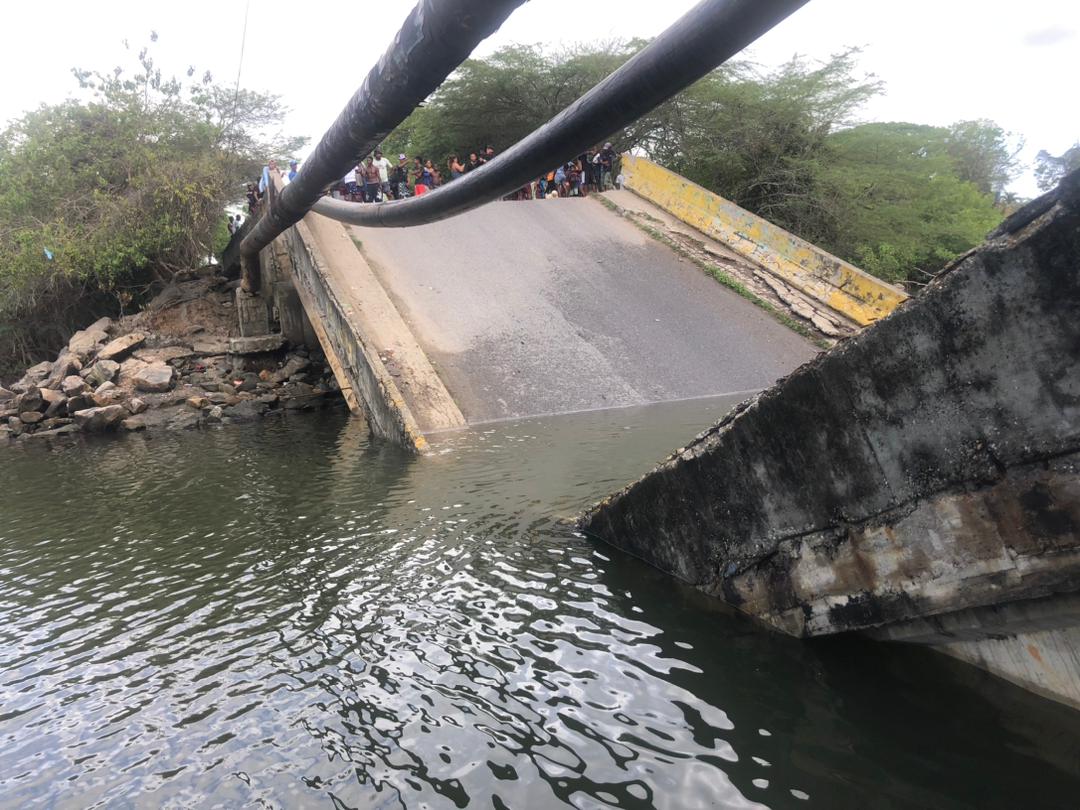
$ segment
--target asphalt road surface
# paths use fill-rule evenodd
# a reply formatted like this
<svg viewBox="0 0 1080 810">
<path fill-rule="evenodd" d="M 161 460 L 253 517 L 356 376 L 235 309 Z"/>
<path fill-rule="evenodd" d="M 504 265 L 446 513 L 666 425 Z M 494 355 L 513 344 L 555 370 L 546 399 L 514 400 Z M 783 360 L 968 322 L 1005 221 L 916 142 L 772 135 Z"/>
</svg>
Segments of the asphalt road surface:
<svg viewBox="0 0 1080 810">
<path fill-rule="evenodd" d="M 353 236 L 470 423 L 753 391 L 766 387 L 817 353 L 814 346 L 594 200 L 570 199 L 495 203 L 442 222 L 403 229 L 350 228 Z"/>
</svg>

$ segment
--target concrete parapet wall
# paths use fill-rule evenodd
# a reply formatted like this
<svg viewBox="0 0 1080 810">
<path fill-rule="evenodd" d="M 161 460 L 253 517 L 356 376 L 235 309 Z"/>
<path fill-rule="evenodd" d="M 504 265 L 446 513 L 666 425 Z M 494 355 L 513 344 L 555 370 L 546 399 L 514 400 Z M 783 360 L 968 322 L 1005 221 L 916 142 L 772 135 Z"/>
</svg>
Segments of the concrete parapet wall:
<svg viewBox="0 0 1080 810">
<path fill-rule="evenodd" d="M 908 297 L 903 291 L 872 276 L 717 195 L 646 159 L 627 154 L 622 156 L 622 173 L 625 178 L 625 187 L 761 266 L 767 271 L 824 305 L 861 325 L 870 324 L 889 314 Z"/>
<path fill-rule="evenodd" d="M 926 616 L 1080 590 L 1080 236 L 1080 173 L 1070 177 L 1034 218 L 1010 221 L 1007 230 L 952 265 L 920 296 L 869 329 L 805 365 L 774 387 L 744 404 L 644 478 L 590 510 L 580 521 L 584 529 L 719 597 L 782 631 L 802 637 L 875 627 Z"/>
<path fill-rule="evenodd" d="M 427 450 L 427 442 L 393 379 L 384 366 L 376 350 L 370 346 L 354 321 L 353 314 L 343 302 L 344 297 L 327 272 L 327 263 L 305 219 L 286 231 L 285 236 L 293 266 L 293 283 L 340 383 L 343 375 L 349 383 L 341 387 L 351 407 L 355 408 L 358 401 L 362 403 L 373 433 L 421 454 Z"/>
</svg>

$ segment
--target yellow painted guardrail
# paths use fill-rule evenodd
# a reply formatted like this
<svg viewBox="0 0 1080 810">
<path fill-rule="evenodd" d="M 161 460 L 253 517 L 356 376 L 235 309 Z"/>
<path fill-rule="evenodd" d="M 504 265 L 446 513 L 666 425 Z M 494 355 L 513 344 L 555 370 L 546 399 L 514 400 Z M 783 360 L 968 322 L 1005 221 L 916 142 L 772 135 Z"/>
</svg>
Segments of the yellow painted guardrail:
<svg viewBox="0 0 1080 810">
<path fill-rule="evenodd" d="M 889 314 L 908 297 L 903 291 L 874 277 L 758 216 L 662 167 L 645 158 L 625 154 L 620 157 L 625 187 L 705 234 L 717 240 L 798 290 L 861 325 L 867 325 Z"/>
</svg>

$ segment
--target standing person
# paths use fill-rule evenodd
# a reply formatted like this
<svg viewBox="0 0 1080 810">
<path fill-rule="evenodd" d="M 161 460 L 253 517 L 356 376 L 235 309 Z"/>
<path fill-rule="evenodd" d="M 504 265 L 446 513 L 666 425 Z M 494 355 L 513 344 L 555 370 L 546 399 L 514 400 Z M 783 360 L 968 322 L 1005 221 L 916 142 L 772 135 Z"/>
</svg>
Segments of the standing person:
<svg viewBox="0 0 1080 810">
<path fill-rule="evenodd" d="M 271 185 L 271 179 L 272 175 L 277 174 L 277 167 L 276 160 L 272 159 L 263 168 L 258 187 L 258 194 L 260 199 L 267 193 Z"/>
<path fill-rule="evenodd" d="M 249 214 L 254 214 L 258 207 L 258 201 L 257 190 L 255 184 L 249 183 L 247 186 L 246 197 L 247 195 Z"/>
<path fill-rule="evenodd" d="M 429 186 L 425 181 L 425 173 L 423 159 L 419 156 L 414 157 L 412 173 L 413 183 L 413 192 L 416 197 L 424 194 L 429 190 Z"/>
<path fill-rule="evenodd" d="M 379 168 L 374 165 L 374 157 L 368 156 L 362 170 L 363 188 L 363 201 L 369 203 L 375 202 L 380 193 L 381 185 Z"/>
<path fill-rule="evenodd" d="M 353 167 L 343 178 L 344 190 L 345 199 L 349 201 L 356 201 L 357 191 L 357 167 Z"/>
<path fill-rule="evenodd" d="M 398 200 L 402 200 L 408 198 L 408 171 L 407 158 L 405 154 L 399 154 L 398 158 L 398 162 L 391 172 L 390 177 L 391 188 L 394 198 Z"/>
<path fill-rule="evenodd" d="M 576 160 L 568 163 L 567 180 L 568 178 L 568 191 L 570 196 L 583 196 L 581 177 L 582 173 L 582 167 L 580 161 Z"/>
<path fill-rule="evenodd" d="M 599 184 L 602 191 L 610 189 L 612 179 L 612 170 L 615 157 L 615 153 L 611 143 L 607 141 L 600 153 L 600 159 L 601 175 Z"/>
<path fill-rule="evenodd" d="M 229 234 L 234 234 L 236 229 L 235 224 L 234 217 L 230 214 L 227 219 L 227 227 Z"/>
<path fill-rule="evenodd" d="M 298 173 L 298 162 L 294 159 L 295 160 L 290 160 L 289 165 L 290 169 L 287 175 L 288 181 L 291 183 L 296 177 Z"/>
<path fill-rule="evenodd" d="M 469 153 L 469 158 L 464 168 L 465 173 L 472 171 L 482 165 L 483 161 L 479 159 L 477 152 L 473 151 Z"/>
<path fill-rule="evenodd" d="M 379 180 L 381 193 L 384 200 L 390 198 L 391 194 L 389 179 L 389 173 L 392 167 L 390 161 L 384 157 L 382 151 L 377 149 L 374 153 L 374 165 L 379 169 Z"/>
<path fill-rule="evenodd" d="M 566 197 L 566 189 L 565 185 L 566 181 L 566 173 L 564 165 L 559 165 L 555 171 L 554 176 L 554 182 L 556 190 L 559 192 L 559 196 Z"/>
<path fill-rule="evenodd" d="M 457 155 L 453 153 L 448 160 L 448 167 L 450 171 L 450 177 L 452 181 L 462 176 L 465 172 L 465 168 L 461 163 Z"/>
<path fill-rule="evenodd" d="M 589 182 L 589 156 L 586 151 L 578 156 L 577 161 L 580 173 L 579 179 L 582 197 L 586 195 Z"/>
<path fill-rule="evenodd" d="M 433 163 L 430 159 L 424 162 L 424 171 L 425 175 L 430 182 L 428 184 L 429 189 L 434 188 L 442 184 L 442 179 L 437 169 L 433 164 Z"/>
</svg>

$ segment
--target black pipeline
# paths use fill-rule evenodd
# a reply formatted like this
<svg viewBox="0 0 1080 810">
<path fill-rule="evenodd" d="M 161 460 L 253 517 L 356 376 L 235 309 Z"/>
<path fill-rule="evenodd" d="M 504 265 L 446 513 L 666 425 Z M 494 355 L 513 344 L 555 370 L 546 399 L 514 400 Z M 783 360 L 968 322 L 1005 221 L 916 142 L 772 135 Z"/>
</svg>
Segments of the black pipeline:
<svg viewBox="0 0 1080 810">
<path fill-rule="evenodd" d="M 299 176 L 277 196 L 268 195 L 264 214 L 240 246 L 244 288 L 253 292 L 259 287 L 258 253 L 286 229 L 301 219 L 329 186 L 381 142 L 412 110 L 440 85 L 451 72 L 525 0 L 420 0 L 410 13 L 392 43 L 308 157 Z"/>
<path fill-rule="evenodd" d="M 704 0 L 620 68 L 544 125 L 489 163 L 446 186 L 405 201 L 359 205 L 321 197 L 325 189 L 368 153 L 463 61 L 477 43 L 495 30 L 523 0 L 423 0 L 410 14 L 394 42 L 309 157 L 297 179 L 269 204 L 267 212 L 241 246 L 245 289 L 257 288 L 257 253 L 310 209 L 340 221 L 368 226 L 405 227 L 450 217 L 512 192 L 552 166 L 585 149 L 648 112 L 728 59 L 807 2 L 803 0 Z"/>
<path fill-rule="evenodd" d="M 688 12 L 639 53 L 548 122 L 496 158 L 459 179 L 422 196 L 400 201 L 361 205 L 324 197 L 316 202 L 312 210 L 336 220 L 364 226 L 401 227 L 427 223 L 452 216 L 508 194 L 642 116 L 734 55 L 808 1 L 804 0 L 705 0 Z"/>
</svg>

